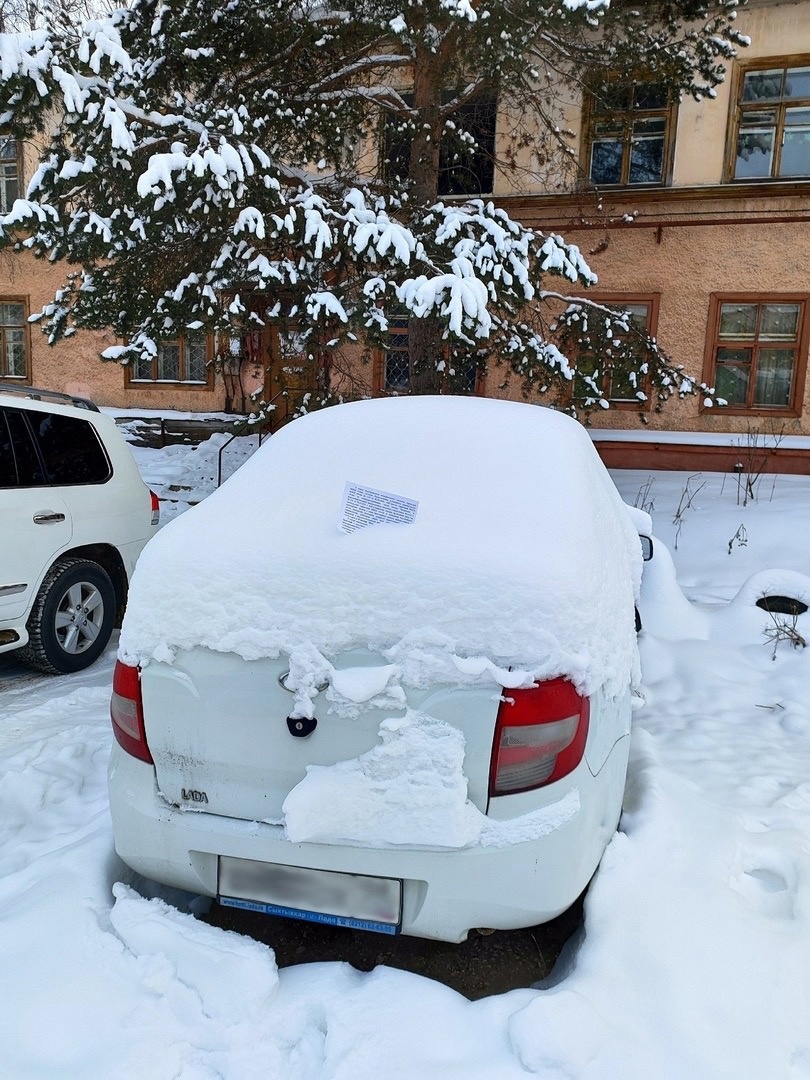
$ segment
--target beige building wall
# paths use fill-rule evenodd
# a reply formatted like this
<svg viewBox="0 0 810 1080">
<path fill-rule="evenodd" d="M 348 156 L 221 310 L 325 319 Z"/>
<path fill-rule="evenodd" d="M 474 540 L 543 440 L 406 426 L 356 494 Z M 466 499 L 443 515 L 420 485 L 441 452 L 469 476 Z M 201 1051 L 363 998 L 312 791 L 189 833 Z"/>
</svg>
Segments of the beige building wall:
<svg viewBox="0 0 810 1080">
<path fill-rule="evenodd" d="M 110 345 L 121 344 L 111 332 L 80 332 L 51 347 L 39 324 L 28 325 L 26 343 L 31 384 L 38 387 L 91 398 L 99 405 L 139 409 L 172 409 L 188 411 L 218 411 L 223 408 L 225 393 L 221 378 L 212 379 L 212 387 L 187 387 L 177 384 L 146 383 L 128 386 L 124 366 L 114 361 L 102 361 L 99 354 Z M 63 285 L 69 268 L 64 263 L 54 265 L 25 253 L 3 252 L 0 256 L 0 299 L 24 303 L 27 316 L 35 314 L 54 299 L 55 292 Z M 38 164 L 37 148 L 29 143 L 21 147 L 22 191 L 34 174 Z"/>
<path fill-rule="evenodd" d="M 750 46 L 740 50 L 736 65 L 732 65 L 725 81 L 716 89 L 716 98 L 698 102 L 686 98 L 679 107 L 673 186 L 716 184 L 722 182 L 728 122 L 733 110 L 735 89 L 734 67 L 770 57 L 787 57 L 810 53 L 810 8 L 803 2 L 778 3 L 773 0 L 751 0 L 747 6 L 740 8 L 736 23 L 739 30 L 750 38 Z"/>
<path fill-rule="evenodd" d="M 735 67 L 771 57 L 810 55 L 810 7 L 805 0 L 750 0 L 737 11 L 736 28 L 750 39 L 750 46 L 738 50 L 738 60 L 728 66 L 726 80 L 716 88 L 714 96 L 698 102 L 686 96 L 678 107 L 672 188 L 722 183 L 729 119 L 733 106 L 735 88 Z M 550 89 L 548 111 L 562 132 L 572 132 L 573 138 L 565 140 L 572 150 L 569 167 L 559 158 L 546 167 L 546 146 L 542 148 L 539 162 L 536 148 L 524 148 L 517 155 L 518 168 L 514 173 L 496 172 L 494 191 L 495 195 L 506 196 L 516 193 L 546 195 L 573 190 L 583 175 L 578 169 L 585 159 L 582 101 L 567 86 Z M 499 122 L 499 156 L 503 156 L 506 145 L 504 134 L 514 128 L 515 118 L 504 112 Z"/>
<path fill-rule="evenodd" d="M 586 253 L 607 239 L 606 250 L 588 257 L 599 278 L 597 287 L 577 294 L 597 298 L 600 294 L 660 296 L 656 338 L 665 352 L 698 380 L 703 380 L 711 297 L 713 293 L 765 294 L 774 292 L 809 295 L 810 229 L 804 221 L 789 220 L 783 223 L 747 221 L 724 224 L 705 224 L 698 217 L 688 225 L 667 221 L 664 213 L 658 216 L 659 223 L 605 231 L 571 225 L 565 235 Z M 587 421 L 594 427 L 718 432 L 777 431 L 810 435 L 810 379 L 805 379 L 802 416 L 734 414 L 721 407 L 703 408 L 701 394 L 680 400 L 673 398 L 660 413 L 655 411 L 653 400 L 640 412 L 634 406 L 595 410 Z"/>
<path fill-rule="evenodd" d="M 712 99 L 681 101 L 677 112 L 671 182 L 660 186 L 630 186 L 592 191 L 581 172 L 578 181 L 559 177 L 556 190 L 550 191 L 539 174 L 535 185 L 519 195 L 502 189 L 501 202 L 515 218 L 545 231 L 559 232 L 581 248 L 600 280 L 591 295 L 617 295 L 658 297 L 657 339 L 667 354 L 697 379 L 712 382 L 713 370 L 708 361 L 712 296 L 792 297 L 803 302 L 806 330 L 810 319 L 810 177 L 729 183 L 727 160 L 731 154 L 742 68 L 773 57 L 775 67 L 810 67 L 810 3 L 753 0 L 738 13 L 737 28 L 752 39 L 750 47 L 741 51 Z M 810 386 L 806 333 L 797 360 L 798 398 L 795 409 L 760 409 L 746 413 L 739 409 L 703 408 L 701 395 L 672 401 L 660 412 L 617 406 L 593 412 L 588 422 L 594 427 L 732 433 L 783 431 L 787 434 L 810 435 Z M 569 102 L 562 95 L 560 119 L 579 134 L 574 144 L 579 165 L 587 163 L 586 133 L 581 102 Z M 563 283 L 549 279 L 547 287 L 570 293 Z M 511 379 L 506 392 L 513 396 L 520 394 Z"/>
<path fill-rule="evenodd" d="M 731 67 L 715 98 L 697 102 L 687 99 L 678 106 L 671 183 L 660 187 L 605 189 L 598 198 L 541 143 L 522 153 L 517 174 L 496 174 L 495 195 L 518 221 L 561 234 L 581 247 L 600 279 L 593 293 L 659 296 L 657 338 L 667 353 L 697 379 L 703 378 L 712 295 L 717 293 L 800 295 L 807 297 L 806 319 L 810 319 L 810 179 L 749 184 L 724 183 L 724 168 L 738 90 L 738 68 L 764 58 L 789 57 L 791 65 L 810 64 L 810 1 L 752 0 L 739 14 L 737 25 L 753 42 Z M 79 334 L 51 350 L 37 326 L 29 328 L 33 383 L 73 393 L 89 394 L 102 405 L 208 411 L 223 408 L 225 393 L 219 377 L 213 389 L 167 384 L 129 386 L 120 364 L 100 362 L 98 352 L 114 342 L 110 335 Z M 783 426 L 788 433 L 810 435 L 810 387 L 806 351 L 800 359 L 804 389 L 799 417 L 765 413 L 741 415 L 721 409 L 704 410 L 698 397 L 670 402 L 663 413 L 617 408 L 596 411 L 589 422 L 596 427 L 672 429 L 713 432 L 769 431 Z M 0 259 L 0 298 L 24 297 L 30 312 L 38 311 L 60 285 L 64 270 L 22 255 Z M 558 124 L 574 131 L 572 163 L 584 161 L 582 102 L 565 93 L 558 96 Z M 519 396 L 519 390 L 496 368 L 482 384 L 486 394 Z M 34 170 L 34 155 L 26 149 L 26 174 Z M 511 118 L 503 116 L 498 128 L 508 130 Z M 562 282 L 549 280 L 549 287 L 562 290 Z"/>
<path fill-rule="evenodd" d="M 130 408 L 159 409 L 169 404 L 172 409 L 196 411 L 215 411 L 222 408 L 224 392 L 219 382 L 213 390 L 149 384 L 127 387 L 125 383 L 125 369 L 119 362 L 100 360 L 100 353 L 109 346 L 119 343 L 111 332 L 79 332 L 51 347 L 39 324 L 28 326 L 27 336 L 32 384 L 39 387 L 91 398 L 99 405 Z M 64 264 L 55 266 L 25 253 L 19 255 L 7 254 L 0 255 L 0 303 L 5 299 L 23 300 L 28 314 L 36 313 L 53 300 L 55 292 L 63 283 L 66 270 Z"/>
</svg>

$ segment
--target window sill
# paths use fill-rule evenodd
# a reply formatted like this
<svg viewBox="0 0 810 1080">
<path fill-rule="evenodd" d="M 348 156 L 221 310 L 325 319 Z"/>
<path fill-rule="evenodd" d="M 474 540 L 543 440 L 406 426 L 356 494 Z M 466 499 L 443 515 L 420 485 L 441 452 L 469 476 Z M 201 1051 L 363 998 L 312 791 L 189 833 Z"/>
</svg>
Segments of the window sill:
<svg viewBox="0 0 810 1080">
<path fill-rule="evenodd" d="M 613 193 L 618 192 L 655 191 L 663 190 L 673 187 L 671 181 L 665 181 L 631 184 L 596 184 L 592 181 L 583 181 L 577 189 L 584 193 Z"/>
<path fill-rule="evenodd" d="M 701 404 L 699 409 L 700 415 L 720 415 L 758 417 L 800 418 L 803 412 L 792 407 L 777 407 L 759 406 L 750 408 L 738 406 L 721 405 L 706 407 Z"/>
<path fill-rule="evenodd" d="M 213 385 L 207 382 L 176 380 L 157 380 L 137 379 L 129 378 L 126 383 L 126 388 L 170 387 L 200 390 L 213 389 Z"/>
<path fill-rule="evenodd" d="M 609 408 L 602 411 L 606 412 L 614 410 L 623 411 L 649 411 L 652 403 L 649 393 L 643 400 L 621 399 L 606 398 Z M 571 404 L 578 408 L 585 408 L 585 398 L 573 398 Z M 593 399 L 593 405 L 587 408 L 600 408 L 596 399 Z"/>
<path fill-rule="evenodd" d="M 495 196 L 497 203 L 515 214 L 547 207 L 553 208 L 555 218 L 562 209 L 581 211 L 584 200 L 610 200 L 611 204 L 622 201 L 633 202 L 633 209 L 637 209 L 639 204 L 657 204 L 663 202 L 719 202 L 763 198 L 805 200 L 810 192 L 810 178 L 798 181 L 728 181 L 706 184 L 682 184 L 670 183 L 666 185 L 595 188 L 583 185 L 563 193 L 531 192 L 500 194 Z M 770 208 L 765 208 L 762 212 L 770 212 Z"/>
<path fill-rule="evenodd" d="M 779 186 L 793 184 L 805 184 L 810 183 L 810 175 L 799 175 L 801 176 L 759 177 L 753 177 L 745 178 L 731 177 L 725 182 L 731 185 L 739 186 L 774 185 Z"/>
</svg>

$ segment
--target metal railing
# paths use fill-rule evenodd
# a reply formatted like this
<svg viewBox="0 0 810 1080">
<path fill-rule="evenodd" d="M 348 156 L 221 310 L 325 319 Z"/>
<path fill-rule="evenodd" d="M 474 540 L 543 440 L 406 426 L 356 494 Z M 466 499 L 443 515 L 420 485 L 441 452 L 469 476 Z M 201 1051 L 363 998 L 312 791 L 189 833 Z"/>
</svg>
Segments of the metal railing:
<svg viewBox="0 0 810 1080">
<path fill-rule="evenodd" d="M 280 391 L 268 402 L 266 406 L 273 406 L 273 410 L 268 415 L 258 426 L 258 442 L 260 448 L 265 435 L 270 436 L 273 432 L 264 429 L 272 422 L 277 428 L 291 419 L 289 393 L 286 389 Z M 247 417 L 237 430 L 219 449 L 217 465 L 217 489 L 222 483 L 222 456 L 227 447 L 237 438 L 256 432 L 256 424 L 249 424 Z M 280 398 L 284 400 L 285 407 L 283 413 L 275 407 Z"/>
</svg>

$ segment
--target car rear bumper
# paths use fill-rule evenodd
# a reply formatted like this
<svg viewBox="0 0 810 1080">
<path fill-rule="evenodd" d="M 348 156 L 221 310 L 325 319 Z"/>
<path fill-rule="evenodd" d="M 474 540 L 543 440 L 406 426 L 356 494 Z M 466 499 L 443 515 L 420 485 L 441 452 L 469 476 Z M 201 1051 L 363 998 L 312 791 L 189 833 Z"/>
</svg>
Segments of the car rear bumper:
<svg viewBox="0 0 810 1080">
<path fill-rule="evenodd" d="M 571 905 L 587 885 L 616 826 L 620 812 L 629 742 L 626 736 L 615 745 L 604 766 L 594 778 L 585 768 L 579 778 L 580 809 L 571 819 L 538 840 L 498 848 L 474 847 L 450 851 L 403 848 L 365 848 L 311 843 L 294 844 L 285 839 L 282 826 L 236 820 L 202 812 L 175 808 L 166 802 L 157 790 L 154 768 L 128 755 L 115 743 L 110 763 L 110 799 L 116 850 L 126 864 L 147 878 L 204 895 L 217 896 L 218 855 L 304 867 L 403 880 L 401 932 L 407 935 L 461 942 L 472 928 L 513 929 L 551 920 Z"/>
</svg>

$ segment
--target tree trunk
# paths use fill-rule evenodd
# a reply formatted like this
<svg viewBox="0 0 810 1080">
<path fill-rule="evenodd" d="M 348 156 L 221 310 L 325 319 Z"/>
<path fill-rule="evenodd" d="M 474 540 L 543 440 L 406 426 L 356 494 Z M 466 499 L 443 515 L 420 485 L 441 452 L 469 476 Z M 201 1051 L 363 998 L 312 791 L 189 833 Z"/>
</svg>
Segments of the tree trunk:
<svg viewBox="0 0 810 1080">
<path fill-rule="evenodd" d="M 416 206 L 429 205 L 436 201 L 438 195 L 442 122 L 440 115 L 443 56 L 419 47 L 415 54 L 413 99 L 418 118 L 417 129 L 411 145 L 409 173 L 413 185 L 412 195 Z M 439 366 L 443 359 L 444 349 L 440 324 L 434 316 L 421 319 L 411 318 L 409 328 L 410 391 L 419 394 L 440 393 L 444 381 Z"/>
</svg>

